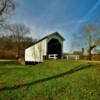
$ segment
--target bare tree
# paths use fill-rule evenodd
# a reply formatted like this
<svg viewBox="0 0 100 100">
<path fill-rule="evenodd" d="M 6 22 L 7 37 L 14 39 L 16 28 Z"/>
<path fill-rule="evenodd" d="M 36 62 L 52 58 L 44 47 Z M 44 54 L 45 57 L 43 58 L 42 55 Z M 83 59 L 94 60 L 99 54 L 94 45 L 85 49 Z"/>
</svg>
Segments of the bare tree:
<svg viewBox="0 0 100 100">
<path fill-rule="evenodd" d="M 14 23 L 16 24 L 7 25 L 6 24 L 5 29 L 11 32 L 15 41 L 16 41 L 17 45 L 17 52 L 16 57 L 19 58 L 20 56 L 20 50 L 21 48 L 20 47 L 22 42 L 24 42 L 25 36 L 30 33 L 30 31 L 29 27 L 28 27 L 24 24 L 18 23 Z"/>
<path fill-rule="evenodd" d="M 74 50 L 80 50 L 82 44 L 81 43 L 80 38 L 81 38 L 79 34 L 75 33 L 73 35 L 72 33 L 70 45 L 72 53 L 73 51 Z"/>
<path fill-rule="evenodd" d="M 0 16 L 2 16 L 9 13 L 10 12 L 15 9 L 15 5 L 14 0 L 0 0 Z"/>
<path fill-rule="evenodd" d="M 4 24 L 5 19 L 6 21 L 7 15 L 9 15 L 15 8 L 15 1 L 13 0 L 0 0 L 0 25 Z"/>
<path fill-rule="evenodd" d="M 88 44 L 88 51 L 87 51 L 89 55 L 89 60 L 91 60 L 92 53 L 91 55 L 91 53 L 94 48 L 99 45 L 100 45 L 100 35 L 99 28 L 96 28 L 98 27 L 94 24 L 90 24 L 88 25 L 81 30 L 82 34 L 83 32 L 85 37 L 86 37 Z M 97 34 L 99 37 L 96 37 Z"/>
</svg>

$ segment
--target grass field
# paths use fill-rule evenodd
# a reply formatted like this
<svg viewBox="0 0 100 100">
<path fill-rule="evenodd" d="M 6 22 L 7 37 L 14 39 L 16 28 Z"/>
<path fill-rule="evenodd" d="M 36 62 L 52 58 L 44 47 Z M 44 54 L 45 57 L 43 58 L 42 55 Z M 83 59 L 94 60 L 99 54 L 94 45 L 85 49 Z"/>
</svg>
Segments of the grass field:
<svg viewBox="0 0 100 100">
<path fill-rule="evenodd" d="M 83 61 L 69 61 L 63 60 L 47 61 L 37 65 L 21 65 L 14 61 L 7 61 L 3 60 L 1 61 L 0 62 L 0 100 L 100 100 L 100 63 Z"/>
</svg>

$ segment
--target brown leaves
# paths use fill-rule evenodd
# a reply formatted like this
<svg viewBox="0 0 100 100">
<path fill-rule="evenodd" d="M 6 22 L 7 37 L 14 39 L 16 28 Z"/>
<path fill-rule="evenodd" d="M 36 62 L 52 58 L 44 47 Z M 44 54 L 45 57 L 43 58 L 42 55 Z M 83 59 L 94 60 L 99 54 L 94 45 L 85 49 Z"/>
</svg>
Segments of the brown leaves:
<svg viewBox="0 0 100 100">
<path fill-rule="evenodd" d="M 92 31 L 96 30 L 97 28 L 98 27 L 94 24 L 90 24 L 86 26 L 81 30 L 81 32 L 86 33 L 86 34 L 91 32 Z"/>
<path fill-rule="evenodd" d="M 95 41 L 96 45 L 99 45 L 100 47 L 100 38 L 96 38 L 96 43 Z"/>
</svg>

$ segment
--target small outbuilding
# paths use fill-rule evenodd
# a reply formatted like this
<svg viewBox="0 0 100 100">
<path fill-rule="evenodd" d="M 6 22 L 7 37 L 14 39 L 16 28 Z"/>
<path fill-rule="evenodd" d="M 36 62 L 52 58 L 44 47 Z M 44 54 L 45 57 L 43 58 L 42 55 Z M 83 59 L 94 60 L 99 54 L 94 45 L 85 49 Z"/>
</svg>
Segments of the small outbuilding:
<svg viewBox="0 0 100 100">
<path fill-rule="evenodd" d="M 61 59 L 62 58 L 63 48 L 63 44 L 64 38 L 57 32 L 55 32 L 51 34 L 46 36 L 38 41 L 30 47 L 26 49 L 25 50 L 25 62 L 28 63 L 34 63 L 43 62 L 43 60 L 50 59 Z"/>
</svg>

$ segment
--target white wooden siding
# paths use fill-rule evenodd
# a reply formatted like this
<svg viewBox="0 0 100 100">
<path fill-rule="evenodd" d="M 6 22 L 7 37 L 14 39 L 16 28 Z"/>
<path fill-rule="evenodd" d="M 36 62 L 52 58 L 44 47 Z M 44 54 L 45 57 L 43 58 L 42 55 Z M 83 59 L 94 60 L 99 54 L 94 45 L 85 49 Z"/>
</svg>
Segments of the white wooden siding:
<svg viewBox="0 0 100 100">
<path fill-rule="evenodd" d="M 38 43 L 37 43 L 34 45 L 30 47 L 25 50 L 25 61 L 34 62 L 43 62 L 43 56 L 46 56 L 47 54 L 47 39 L 45 39 L 43 40 Z"/>
</svg>

